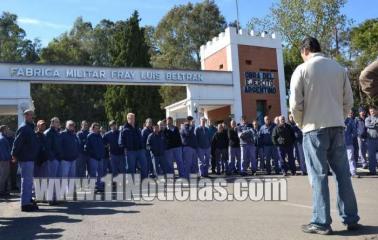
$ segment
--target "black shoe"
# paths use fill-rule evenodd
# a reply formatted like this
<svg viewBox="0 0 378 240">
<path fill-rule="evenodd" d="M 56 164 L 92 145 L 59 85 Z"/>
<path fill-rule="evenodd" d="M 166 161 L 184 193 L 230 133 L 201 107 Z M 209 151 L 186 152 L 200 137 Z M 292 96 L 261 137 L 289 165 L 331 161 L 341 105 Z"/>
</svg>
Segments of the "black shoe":
<svg viewBox="0 0 378 240">
<path fill-rule="evenodd" d="M 297 175 L 296 172 L 292 171 L 294 172 L 291 172 L 291 174 L 292 176 L 296 176 Z"/>
<path fill-rule="evenodd" d="M 6 192 L 4 193 L 0 193 L 0 198 L 9 198 L 11 196 L 10 193 Z"/>
<path fill-rule="evenodd" d="M 37 205 L 30 204 L 25 205 L 21 206 L 21 211 L 24 212 L 31 212 L 39 210 L 39 209 Z"/>
<path fill-rule="evenodd" d="M 352 223 L 354 224 L 347 224 L 347 230 L 349 231 L 353 231 L 360 230 L 363 226 L 363 225 L 356 223 Z"/>
<path fill-rule="evenodd" d="M 322 227 L 312 224 L 308 224 L 306 225 L 302 225 L 302 227 L 301 227 L 303 232 L 308 233 L 324 235 L 328 235 L 332 234 L 332 230 L 331 227 Z"/>
<path fill-rule="evenodd" d="M 302 171 L 302 176 L 307 176 L 308 174 L 309 173 L 303 172 Z"/>
<path fill-rule="evenodd" d="M 105 192 L 105 189 L 103 188 L 96 188 L 95 191 L 95 193 L 100 193 L 100 194 Z"/>
<path fill-rule="evenodd" d="M 216 171 L 214 170 L 212 170 L 212 174 L 216 174 Z"/>
</svg>

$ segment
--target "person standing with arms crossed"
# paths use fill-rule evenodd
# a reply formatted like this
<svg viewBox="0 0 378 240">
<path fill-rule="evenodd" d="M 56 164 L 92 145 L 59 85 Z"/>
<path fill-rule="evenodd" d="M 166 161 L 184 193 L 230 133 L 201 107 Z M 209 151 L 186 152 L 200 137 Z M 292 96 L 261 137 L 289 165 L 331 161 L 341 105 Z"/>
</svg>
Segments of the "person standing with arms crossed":
<svg viewBox="0 0 378 240">
<path fill-rule="evenodd" d="M 305 159 L 313 195 L 313 215 L 310 224 L 302 226 L 302 232 L 327 235 L 332 233 L 330 210 L 330 200 L 328 182 L 328 172 L 330 167 L 334 174 L 337 188 L 337 203 L 339 214 L 348 230 L 360 229 L 357 203 L 350 176 L 344 136 L 344 121 L 353 105 L 353 98 L 351 86 L 345 69 L 334 60 L 324 57 L 317 39 L 307 36 L 302 42 L 300 51 L 304 63 L 298 66 L 292 75 L 290 87 L 290 108 L 295 120 L 304 133 L 303 143 L 305 155 Z"/>
</svg>

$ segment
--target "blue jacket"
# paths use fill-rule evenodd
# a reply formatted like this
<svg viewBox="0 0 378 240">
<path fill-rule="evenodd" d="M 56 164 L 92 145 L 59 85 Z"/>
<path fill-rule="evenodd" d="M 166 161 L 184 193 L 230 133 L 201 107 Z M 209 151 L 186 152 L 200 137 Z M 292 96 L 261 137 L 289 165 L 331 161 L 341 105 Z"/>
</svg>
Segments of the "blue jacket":
<svg viewBox="0 0 378 240">
<path fill-rule="evenodd" d="M 302 145 L 303 139 L 303 134 L 300 128 L 294 123 L 289 122 L 289 124 L 292 128 L 294 132 L 295 138 L 295 142 L 301 143 Z"/>
<path fill-rule="evenodd" d="M 14 142 L 11 155 L 16 157 L 18 161 L 22 162 L 29 161 L 36 161 L 40 148 L 39 142 L 37 138 L 36 134 L 34 131 L 34 124 L 32 123 L 23 123 L 19 128 L 16 133 L 15 141 Z"/>
<path fill-rule="evenodd" d="M 210 138 L 211 140 L 217 131 L 217 128 L 213 125 L 210 125 L 208 129 L 209 129 Z"/>
<path fill-rule="evenodd" d="M 164 134 L 160 133 L 158 134 L 152 133 L 148 136 L 147 140 L 147 144 L 146 146 L 149 151 L 155 156 L 163 156 L 166 148 L 165 143 Z"/>
<path fill-rule="evenodd" d="M 66 128 L 60 135 L 62 147 L 61 148 L 62 152 L 61 156 L 63 160 L 68 161 L 72 161 L 77 159 L 79 155 L 80 151 L 80 145 L 79 140 L 77 136 L 73 131 L 68 131 Z"/>
<path fill-rule="evenodd" d="M 260 129 L 259 134 L 260 141 L 263 146 L 273 146 L 272 136 L 273 130 L 275 127 L 276 126 L 272 123 L 268 126 L 264 124 Z"/>
<path fill-rule="evenodd" d="M 143 149 L 143 142 L 142 138 L 141 131 L 138 127 L 134 127 L 127 123 L 126 123 L 120 135 L 118 143 L 119 143 L 120 147 L 129 151 L 137 151 Z"/>
<path fill-rule="evenodd" d="M 141 133 L 142 135 L 143 144 L 143 148 L 146 149 L 146 145 L 148 136 L 153 132 L 152 128 L 148 128 L 147 127 L 143 128 Z"/>
<path fill-rule="evenodd" d="M 80 151 L 81 153 L 85 153 L 85 146 L 87 139 L 88 134 L 89 136 L 89 131 L 87 130 L 82 130 L 78 132 L 77 131 L 77 136 L 79 140 L 80 147 Z"/>
<path fill-rule="evenodd" d="M 194 131 L 194 126 L 192 126 L 188 124 L 184 124 L 180 131 L 181 141 L 182 139 L 182 145 L 188 147 L 197 148 L 197 140 Z"/>
<path fill-rule="evenodd" d="M 112 131 L 113 130 L 106 132 L 104 136 L 103 137 L 104 145 L 106 146 L 108 145 L 110 150 L 110 154 L 115 155 L 123 155 L 124 153 L 123 149 L 119 146 L 118 142 L 120 134 L 120 133 L 118 130 Z"/>
<path fill-rule="evenodd" d="M 14 137 L 9 136 L 5 136 L 5 137 L 8 141 L 10 146 L 10 149 L 12 149 L 14 141 L 15 140 Z"/>
<path fill-rule="evenodd" d="M 48 156 L 48 159 L 51 160 L 57 159 L 60 160 L 61 158 L 62 151 L 61 148 L 60 135 L 58 131 L 51 127 L 44 132 L 44 133 L 46 137 L 46 148 Z"/>
<path fill-rule="evenodd" d="M 360 138 L 366 139 L 367 137 L 367 130 L 365 124 L 365 119 L 363 119 L 359 117 L 357 117 L 355 121 L 357 132 L 357 136 Z"/>
<path fill-rule="evenodd" d="M 39 166 L 43 166 L 41 165 L 48 160 L 47 150 L 46 145 L 46 136 L 41 132 L 36 132 L 36 134 L 40 147 L 40 149 L 35 164 Z"/>
<path fill-rule="evenodd" d="M 354 144 L 354 139 L 357 135 L 356 125 L 355 125 L 354 121 L 349 121 L 347 118 L 345 121 L 346 128 L 345 129 L 345 143 L 348 147 L 349 146 Z"/>
<path fill-rule="evenodd" d="M 212 136 L 211 136 L 209 128 L 205 127 L 202 127 L 200 126 L 195 129 L 195 134 L 197 141 L 198 147 L 201 148 L 206 149 L 211 147 L 211 142 Z"/>
<path fill-rule="evenodd" d="M 365 125 L 367 129 L 367 137 L 373 139 L 378 139 L 378 117 L 373 116 L 372 115 L 368 117 L 367 117 L 365 121 Z"/>
<path fill-rule="evenodd" d="M 351 121 L 354 125 L 355 124 L 355 120 L 357 120 L 349 117 L 348 116 L 345 120 L 345 124 L 349 124 Z"/>
<path fill-rule="evenodd" d="M 7 161 L 11 160 L 11 151 L 9 142 L 7 138 L 5 137 L 0 133 L 0 161 Z"/>
<path fill-rule="evenodd" d="M 99 160 L 103 159 L 105 156 L 105 148 L 101 134 L 91 133 L 87 136 L 86 146 L 85 144 L 85 149 L 89 156 L 94 159 Z"/>
</svg>

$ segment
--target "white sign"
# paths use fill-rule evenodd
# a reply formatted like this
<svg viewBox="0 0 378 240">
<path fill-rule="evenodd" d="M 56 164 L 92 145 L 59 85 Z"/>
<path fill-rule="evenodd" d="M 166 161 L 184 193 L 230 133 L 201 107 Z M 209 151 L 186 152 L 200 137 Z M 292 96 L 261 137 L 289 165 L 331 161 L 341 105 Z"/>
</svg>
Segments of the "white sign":
<svg viewBox="0 0 378 240">
<path fill-rule="evenodd" d="M 31 65 L 0 63 L 0 80 L 14 80 L 29 81 L 35 83 L 71 83 L 116 84 L 130 84 L 141 85 L 145 84 L 152 85 L 179 85 L 196 84 L 219 85 L 232 85 L 232 73 L 221 71 L 199 71 L 177 70 L 150 69 L 144 68 L 114 68 L 94 67 L 47 65 Z"/>
</svg>

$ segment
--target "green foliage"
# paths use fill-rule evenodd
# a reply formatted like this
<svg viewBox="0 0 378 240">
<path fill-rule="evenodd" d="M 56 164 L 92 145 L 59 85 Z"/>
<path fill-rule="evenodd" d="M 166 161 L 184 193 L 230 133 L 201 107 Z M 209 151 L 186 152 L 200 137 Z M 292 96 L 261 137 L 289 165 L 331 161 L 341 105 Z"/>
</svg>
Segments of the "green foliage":
<svg viewBox="0 0 378 240">
<path fill-rule="evenodd" d="M 146 118 L 151 117 L 155 120 L 163 118 L 163 113 L 160 107 L 161 98 L 158 91 L 158 87 L 148 86 L 109 86 L 105 94 L 105 107 L 108 118 L 113 119 L 120 123 L 124 123 L 125 115 L 129 112 L 135 112 L 137 123 L 141 124 Z M 139 24 L 140 20 L 137 12 L 135 12 L 128 20 L 116 22 L 114 26 L 114 33 L 111 38 L 110 57 L 112 66 L 123 67 L 151 67 L 150 62 L 149 47 L 145 39 L 145 29 L 140 27 Z"/>
<path fill-rule="evenodd" d="M 40 42 L 37 38 L 34 42 L 25 38 L 26 34 L 22 28 L 18 26 L 17 21 L 17 16 L 8 12 L 3 12 L 0 18 L 0 61 L 3 62 L 33 63 L 39 60 Z"/>
<path fill-rule="evenodd" d="M 292 73 L 294 72 L 295 68 L 303 62 L 302 58 L 301 58 L 299 49 L 295 48 L 284 48 L 283 51 L 284 62 L 284 66 L 285 76 L 286 86 L 290 86 L 290 82 Z"/>
<path fill-rule="evenodd" d="M 73 120 L 76 122 L 83 120 L 104 122 L 105 115 L 103 95 L 106 88 L 102 86 L 66 85 L 38 84 L 33 84 L 31 90 L 36 110 L 36 115 L 38 119 L 48 120 L 54 116 L 58 117 L 62 120 Z"/>
<path fill-rule="evenodd" d="M 36 108 L 36 114 L 37 118 L 47 120 L 54 116 L 58 116 L 63 120 L 71 119 L 77 122 L 85 119 L 89 121 L 104 121 L 106 117 L 103 96 L 106 90 L 106 86 L 75 85 L 33 84 L 31 90 L 32 97 Z M 40 62 L 44 64 L 90 65 L 93 65 L 94 61 L 93 56 L 94 43 L 93 38 L 93 31 L 91 23 L 85 22 L 80 16 L 75 22 L 70 32 L 64 34 L 50 42 L 46 48 L 42 49 Z"/>
<path fill-rule="evenodd" d="M 266 28 L 262 30 L 279 32 L 283 37 L 284 43 L 289 47 L 294 47 L 298 48 L 300 43 L 305 36 L 311 36 L 318 39 L 325 53 L 330 53 L 334 47 L 335 41 L 335 31 L 343 31 L 348 23 L 346 16 L 340 13 L 340 9 L 345 5 L 346 0 L 281 0 L 272 6 L 269 15 L 262 19 L 254 18 L 249 23 L 250 27 L 256 27 L 261 29 L 261 25 Z"/>
<path fill-rule="evenodd" d="M 364 22 L 359 25 L 359 26 L 352 28 L 351 33 L 351 40 L 350 44 L 352 49 L 357 57 L 356 60 L 357 60 L 356 64 L 360 66 L 366 66 L 370 62 L 374 61 L 378 56 L 378 18 L 374 18 L 376 19 L 371 19 Z"/>
<path fill-rule="evenodd" d="M 248 25 L 249 29 L 254 29 L 258 35 L 263 31 L 274 32 L 279 33 L 283 39 L 284 48 L 283 52 L 284 56 L 284 63 L 286 86 L 288 91 L 292 73 L 298 65 L 302 63 L 299 50 L 302 40 L 307 36 L 311 36 L 317 38 L 321 44 L 322 50 L 325 54 L 332 56 L 341 62 L 346 64 L 350 62 L 344 52 L 348 50 L 349 30 L 350 21 L 340 11 L 342 7 L 346 4 L 346 0 L 280 0 L 272 6 L 268 15 L 262 18 L 252 18 Z"/>
<path fill-rule="evenodd" d="M 377 105 L 378 101 L 377 96 L 375 99 L 369 98 L 362 92 L 358 83 L 358 79 L 361 71 L 370 63 L 378 58 L 378 18 L 367 20 L 357 26 L 352 28 L 350 34 L 350 40 L 351 54 L 354 59 L 350 64 L 351 66 L 350 77 L 355 86 L 354 91 L 355 95 L 356 105 L 368 105 L 373 104 Z"/>
<path fill-rule="evenodd" d="M 156 28 L 150 35 L 155 36 L 151 43 L 154 50 L 152 57 L 152 66 L 160 68 L 187 69 L 200 69 L 200 46 L 204 44 L 224 30 L 226 26 L 225 20 L 214 1 L 208 0 L 195 4 L 190 3 L 173 7 L 161 20 Z M 163 99 L 162 107 L 171 104 L 186 97 L 186 92 L 185 87 L 168 87 L 166 86 L 159 89 Z"/>
</svg>

